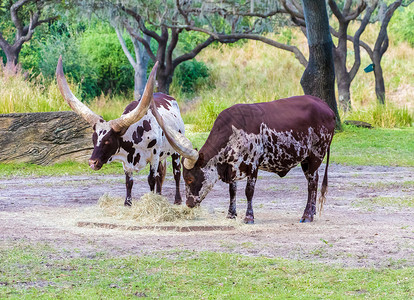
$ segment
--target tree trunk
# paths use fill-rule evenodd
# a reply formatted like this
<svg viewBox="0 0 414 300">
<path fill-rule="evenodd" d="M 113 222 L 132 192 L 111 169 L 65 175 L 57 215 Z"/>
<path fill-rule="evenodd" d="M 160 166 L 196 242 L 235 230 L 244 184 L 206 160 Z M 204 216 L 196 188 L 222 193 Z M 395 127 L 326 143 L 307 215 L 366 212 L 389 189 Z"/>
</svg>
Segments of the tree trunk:
<svg viewBox="0 0 414 300">
<path fill-rule="evenodd" d="M 375 85 L 375 90 L 377 99 L 380 104 L 385 104 L 385 87 L 383 73 L 381 65 L 379 61 L 378 62 L 374 62 Z"/>
<path fill-rule="evenodd" d="M 144 47 L 140 46 L 140 44 L 138 40 L 131 36 L 131 38 L 134 44 L 135 55 L 136 59 L 136 63 L 134 66 L 135 75 L 134 73 L 134 99 L 136 100 L 140 99 L 144 91 L 145 86 L 147 81 L 146 75 L 148 64 L 150 58 Z M 151 38 L 150 36 L 144 35 L 144 39 L 149 43 Z"/>
<path fill-rule="evenodd" d="M 134 99 L 136 100 L 140 99 L 143 93 L 146 83 L 146 74 L 144 74 L 142 69 L 135 69 L 134 78 Z"/>
<path fill-rule="evenodd" d="M 6 65 L 5 67 L 6 71 L 13 73 L 16 73 L 17 69 L 18 58 L 21 47 L 16 49 L 13 47 L 7 47 L 4 49 L 3 50 L 6 56 Z"/>
<path fill-rule="evenodd" d="M 341 124 L 335 97 L 335 76 L 333 54 L 333 44 L 329 28 L 329 24 L 326 7 L 325 0 L 302 0 L 304 10 L 309 50 L 309 63 L 303 74 L 301 80 L 301 84 L 305 94 L 316 96 L 324 100 L 334 112 L 336 116 L 336 128 L 341 129 Z"/>
<path fill-rule="evenodd" d="M 350 91 L 351 81 L 352 81 L 349 74 L 346 69 L 346 65 L 343 64 L 343 62 L 337 62 L 336 57 L 335 59 L 335 66 L 336 80 L 338 91 L 338 102 L 342 110 L 345 112 L 349 111 L 351 108 L 351 99 L 350 95 L 351 95 Z M 338 57 L 338 55 L 334 56 Z"/>
<path fill-rule="evenodd" d="M 157 76 L 158 88 L 158 92 L 163 92 L 161 93 L 169 94 L 169 89 L 171 82 L 172 84 L 172 79 L 173 73 L 171 74 L 166 74 L 163 72 L 159 72 L 159 73 Z"/>
</svg>

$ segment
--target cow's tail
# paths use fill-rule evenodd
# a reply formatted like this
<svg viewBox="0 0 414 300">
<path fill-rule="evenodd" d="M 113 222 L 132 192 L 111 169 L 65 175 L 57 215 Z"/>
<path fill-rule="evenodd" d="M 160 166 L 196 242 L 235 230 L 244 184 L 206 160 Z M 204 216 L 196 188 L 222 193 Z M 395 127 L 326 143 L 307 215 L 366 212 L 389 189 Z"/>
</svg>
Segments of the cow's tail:
<svg viewBox="0 0 414 300">
<path fill-rule="evenodd" d="M 326 196 L 328 185 L 328 171 L 330 152 L 330 147 L 329 145 L 327 152 L 327 159 L 324 176 L 321 188 L 321 194 L 318 200 L 319 208 L 319 215 L 320 215 L 323 209 L 323 205 L 325 204 L 326 200 Z"/>
</svg>

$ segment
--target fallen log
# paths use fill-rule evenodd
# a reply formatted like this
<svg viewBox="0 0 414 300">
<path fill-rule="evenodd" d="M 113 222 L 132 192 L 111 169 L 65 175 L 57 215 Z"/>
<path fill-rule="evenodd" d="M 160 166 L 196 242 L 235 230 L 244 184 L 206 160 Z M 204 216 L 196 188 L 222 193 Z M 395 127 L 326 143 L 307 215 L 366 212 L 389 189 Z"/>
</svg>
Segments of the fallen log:
<svg viewBox="0 0 414 300">
<path fill-rule="evenodd" d="M 5 163 L 32 163 L 42 165 L 48 165 L 60 162 L 71 161 L 86 162 L 91 153 L 93 146 L 91 139 L 93 131 L 90 125 L 72 111 L 65 111 L 61 112 L 20 113 L 4 114 L 0 114 L 0 162 Z"/>
</svg>

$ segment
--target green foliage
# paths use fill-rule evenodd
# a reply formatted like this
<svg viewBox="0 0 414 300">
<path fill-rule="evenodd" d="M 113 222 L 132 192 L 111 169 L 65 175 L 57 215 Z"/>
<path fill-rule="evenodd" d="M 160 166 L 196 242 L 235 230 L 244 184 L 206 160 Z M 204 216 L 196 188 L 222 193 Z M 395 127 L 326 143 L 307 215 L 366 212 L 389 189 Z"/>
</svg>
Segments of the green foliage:
<svg viewBox="0 0 414 300">
<path fill-rule="evenodd" d="M 397 40 L 401 41 L 405 41 L 409 43 L 414 48 L 414 5 L 411 5 L 407 7 L 400 7 L 394 14 L 390 22 L 389 28 L 390 32 Z"/>
<path fill-rule="evenodd" d="M 79 52 L 86 57 L 87 68 L 95 71 L 97 88 L 95 94 L 89 96 L 96 96 L 101 91 L 105 93 L 112 93 L 117 94 L 124 93 L 129 89 L 133 89 L 134 83 L 134 72 L 132 67 L 126 57 L 119 42 L 116 34 L 113 28 L 102 23 L 98 23 L 93 26 L 88 27 L 86 31 L 82 35 L 79 40 Z M 76 64 L 83 64 L 83 62 L 78 60 Z"/>
<path fill-rule="evenodd" d="M 189 94 L 193 94 L 198 87 L 208 85 L 209 70 L 207 66 L 203 62 L 199 62 L 194 59 L 182 63 L 177 67 L 174 73 L 174 77 L 173 82 L 171 87 L 172 91 L 176 91 L 182 93 Z"/>
<path fill-rule="evenodd" d="M 23 45 L 19 60 L 24 70 L 29 70 L 34 77 L 42 74 L 46 81 L 51 81 L 55 76 L 55 70 L 58 58 L 62 54 L 64 61 L 64 70 L 67 76 L 81 85 L 81 97 L 89 99 L 98 96 L 102 93 L 108 94 L 124 94 L 134 86 L 134 71 L 124 54 L 115 32 L 111 26 L 93 18 L 89 23 L 80 22 L 72 25 L 67 18 L 63 17 L 58 21 L 37 29 L 32 39 Z M 132 47 L 131 41 L 127 39 L 127 46 Z"/>
<path fill-rule="evenodd" d="M 0 258 L 2 262 L 0 277 L 1 286 L 0 298 L 59 298 L 72 299 L 76 298 L 91 299 L 126 299 L 140 297 L 167 299 L 267 299 L 305 298 L 342 298 L 346 295 L 352 297 L 409 299 L 414 296 L 413 267 L 395 268 L 344 268 L 306 261 L 297 261 L 275 258 L 253 257 L 217 252 L 192 252 L 179 250 L 154 253 L 138 257 L 130 255 L 116 256 L 97 251 L 84 253 L 65 249 L 54 249 L 46 245 L 33 245 L 22 242 L 13 242 L 13 246 L 0 248 Z"/>
</svg>

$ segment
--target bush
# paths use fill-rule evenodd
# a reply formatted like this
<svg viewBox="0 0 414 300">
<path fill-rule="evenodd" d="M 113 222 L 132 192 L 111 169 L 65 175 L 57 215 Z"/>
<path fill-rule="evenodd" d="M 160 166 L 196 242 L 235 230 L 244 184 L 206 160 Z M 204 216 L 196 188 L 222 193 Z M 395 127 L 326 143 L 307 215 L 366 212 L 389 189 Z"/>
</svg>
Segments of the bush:
<svg viewBox="0 0 414 300">
<path fill-rule="evenodd" d="M 174 77 L 173 82 L 171 88 L 175 91 L 179 89 L 181 93 L 191 94 L 194 93 L 197 87 L 208 84 L 209 70 L 207 66 L 203 62 L 199 62 L 194 59 L 193 60 L 182 62 L 176 69 L 174 73 Z"/>
<path fill-rule="evenodd" d="M 403 7 L 399 8 L 392 18 L 390 24 L 390 32 L 395 36 L 397 40 L 401 41 L 405 41 L 409 43 L 414 48 L 414 6 L 411 5 L 407 7 Z"/>
<path fill-rule="evenodd" d="M 93 96 L 99 95 L 101 91 L 105 93 L 121 94 L 134 87 L 134 71 L 124 53 L 113 28 L 108 25 L 102 24 L 98 24 L 88 28 L 82 35 L 79 40 L 79 51 L 83 56 L 87 56 L 87 61 L 88 68 L 92 69 L 96 74 L 97 93 Z M 86 63 L 78 60 L 76 63 L 81 65 Z M 131 42 L 127 40 L 127 44 Z"/>
</svg>

